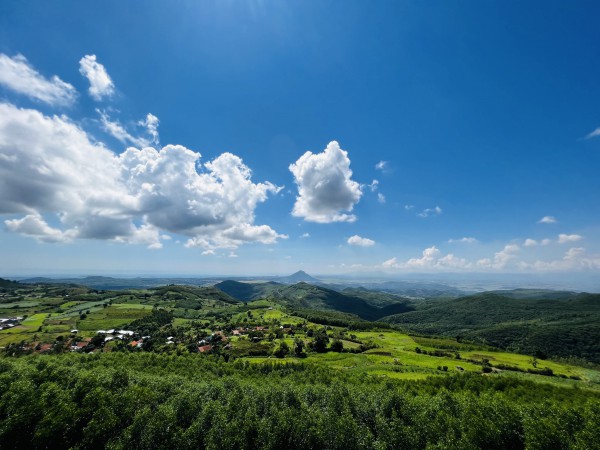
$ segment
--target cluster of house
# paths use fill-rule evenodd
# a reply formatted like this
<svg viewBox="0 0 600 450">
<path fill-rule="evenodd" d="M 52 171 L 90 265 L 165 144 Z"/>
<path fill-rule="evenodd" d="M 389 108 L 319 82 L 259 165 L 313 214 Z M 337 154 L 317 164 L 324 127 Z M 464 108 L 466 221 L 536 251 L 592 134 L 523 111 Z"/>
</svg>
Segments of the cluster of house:
<svg viewBox="0 0 600 450">
<path fill-rule="evenodd" d="M 121 340 L 129 338 L 133 338 L 135 334 L 133 331 L 127 330 L 121 330 L 112 329 L 108 330 L 99 330 L 95 333 L 105 335 L 104 342 L 108 342 L 117 339 Z M 148 339 L 151 336 L 142 337 L 142 340 Z"/>
<path fill-rule="evenodd" d="M 5 318 L 0 318 L 0 330 L 11 328 L 16 326 L 20 324 L 24 317 L 18 316 L 15 317 Z"/>
<path fill-rule="evenodd" d="M 210 352 L 213 348 L 216 341 L 224 342 L 228 341 L 228 337 L 220 330 L 216 330 L 210 335 L 203 339 L 198 342 L 198 351 L 201 353 L 205 353 Z M 260 326 L 256 326 L 251 328 L 238 327 L 230 331 L 232 336 L 242 336 L 251 331 L 268 331 L 267 327 Z M 254 340 L 259 340 L 259 338 L 255 337 Z M 227 347 L 231 344 L 227 344 L 225 348 L 229 348 Z"/>
</svg>

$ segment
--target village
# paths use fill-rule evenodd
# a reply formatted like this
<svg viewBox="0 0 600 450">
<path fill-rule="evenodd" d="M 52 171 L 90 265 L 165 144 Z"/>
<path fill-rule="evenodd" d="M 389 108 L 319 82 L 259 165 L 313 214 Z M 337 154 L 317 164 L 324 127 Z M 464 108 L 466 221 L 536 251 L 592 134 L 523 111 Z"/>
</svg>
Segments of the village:
<svg viewBox="0 0 600 450">
<path fill-rule="evenodd" d="M 231 350 L 238 342 L 245 342 L 257 344 L 264 340 L 272 341 L 276 338 L 281 338 L 285 335 L 294 336 L 295 331 L 293 327 L 280 325 L 272 332 L 268 326 L 240 327 L 233 328 L 229 327 L 217 327 L 209 333 L 200 333 L 197 337 L 201 338 L 190 341 L 190 337 L 177 333 L 165 337 L 163 333 L 158 333 L 154 338 L 150 335 L 143 335 L 137 331 L 121 329 L 97 330 L 94 337 L 82 337 L 78 329 L 71 329 L 68 337 L 57 336 L 54 342 L 42 342 L 34 341 L 30 343 L 24 342 L 7 346 L 4 351 L 16 350 L 18 354 L 31 353 L 56 353 L 73 352 L 90 353 L 120 351 L 147 351 L 170 352 L 169 348 L 175 348 L 179 345 L 183 346 L 191 353 L 199 353 L 208 354 L 214 351 Z M 23 317 L 0 319 L 3 327 L 7 328 L 18 326 Z"/>
<path fill-rule="evenodd" d="M 0 318 L 0 331 L 5 329 L 12 328 L 20 324 L 21 322 L 24 318 L 23 316 L 14 316 L 16 317 Z"/>
</svg>

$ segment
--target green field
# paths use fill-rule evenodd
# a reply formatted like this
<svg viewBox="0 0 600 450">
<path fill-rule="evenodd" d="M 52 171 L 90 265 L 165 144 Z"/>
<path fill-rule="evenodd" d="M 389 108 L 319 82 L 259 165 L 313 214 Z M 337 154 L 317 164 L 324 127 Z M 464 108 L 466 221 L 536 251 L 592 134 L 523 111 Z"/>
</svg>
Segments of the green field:
<svg viewBox="0 0 600 450">
<path fill-rule="evenodd" d="M 272 362 L 316 365 L 353 374 L 407 380 L 421 379 L 433 376 L 450 376 L 466 373 L 483 373 L 492 377 L 506 377 L 570 387 L 574 386 L 595 390 L 600 389 L 600 372 L 591 368 L 504 351 L 487 345 L 461 341 L 448 337 L 416 336 L 390 328 L 381 328 L 364 322 L 355 330 L 352 326 L 323 325 L 296 314 L 285 305 L 273 300 L 258 299 L 244 303 L 236 301 L 213 289 L 175 286 L 127 292 L 94 292 L 62 290 L 64 297 L 56 295 L 58 288 L 44 293 L 46 288 L 37 286 L 27 291 L 22 289 L 19 294 L 24 300 L 9 302 L 10 298 L 5 299 L 5 304 L 29 307 L 45 307 L 44 311 L 29 315 L 18 327 L 0 331 L 0 347 L 11 347 L 23 341 L 52 343 L 70 337 L 70 330 L 77 329 L 79 338 L 93 338 L 98 330 L 119 329 L 132 326 L 142 334 L 152 335 L 151 352 L 190 352 L 201 339 L 208 339 L 215 330 L 224 335 L 224 339 L 214 344 L 212 352 L 225 357 L 253 363 Z M 352 317 L 344 313 L 325 312 L 316 314 L 333 323 L 343 322 Z M 128 350 L 126 343 L 114 342 L 104 348 L 95 348 L 95 352 Z M 171 315 L 159 323 L 155 323 L 155 311 L 164 311 Z M 321 349 L 314 347 L 317 334 L 327 340 Z M 176 344 L 167 344 L 168 336 L 177 337 Z M 235 337 L 232 331 L 235 327 L 245 330 Z M 303 347 L 298 353 L 295 348 L 299 340 Z M 332 352 L 334 340 L 340 347 Z"/>
</svg>

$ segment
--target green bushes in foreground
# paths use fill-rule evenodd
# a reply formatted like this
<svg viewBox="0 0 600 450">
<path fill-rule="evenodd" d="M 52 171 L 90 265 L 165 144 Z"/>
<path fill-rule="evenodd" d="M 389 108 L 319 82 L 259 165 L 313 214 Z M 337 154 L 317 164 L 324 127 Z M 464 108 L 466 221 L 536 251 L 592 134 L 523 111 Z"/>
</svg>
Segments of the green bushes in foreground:
<svg viewBox="0 0 600 450">
<path fill-rule="evenodd" d="M 352 376 L 312 365 L 227 363 L 214 359 L 186 355 L 122 354 L 40 356 L 0 359 L 0 447 L 5 448 L 107 448 L 146 449 L 168 448 L 245 449 L 259 448 L 272 449 L 349 449 L 454 448 L 517 449 L 594 448 L 600 441 L 600 401 L 597 393 L 480 375 L 461 375 L 431 379 L 420 382 L 399 382 L 363 376 Z"/>
</svg>

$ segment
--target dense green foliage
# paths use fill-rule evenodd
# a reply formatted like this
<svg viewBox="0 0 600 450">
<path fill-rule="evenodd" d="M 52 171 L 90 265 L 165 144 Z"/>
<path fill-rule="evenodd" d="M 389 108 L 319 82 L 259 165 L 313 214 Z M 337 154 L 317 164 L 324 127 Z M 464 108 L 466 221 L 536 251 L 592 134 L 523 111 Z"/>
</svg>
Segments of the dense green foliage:
<svg viewBox="0 0 600 450">
<path fill-rule="evenodd" d="M 588 449 L 600 443 L 600 400 L 595 393 L 526 382 L 504 377 L 469 375 L 433 378 L 419 382 L 402 382 L 362 376 L 354 376 L 312 365 L 296 364 L 255 364 L 239 361 L 226 363 L 221 359 L 210 357 L 163 355 L 148 353 L 114 353 L 108 354 L 41 356 L 0 359 L 0 442 L 3 448 L 180 448 L 235 449 L 266 448 L 339 449 L 498 448 L 565 448 Z"/>
<path fill-rule="evenodd" d="M 577 357 L 600 364 L 600 294 L 591 294 L 555 293 L 551 295 L 546 292 L 535 294 L 530 291 L 518 291 L 511 293 L 485 293 L 473 296 L 450 300 L 425 301 L 421 303 L 418 310 L 381 319 L 400 326 L 405 329 L 427 334 L 460 337 L 521 353 L 561 357 Z"/>
</svg>

